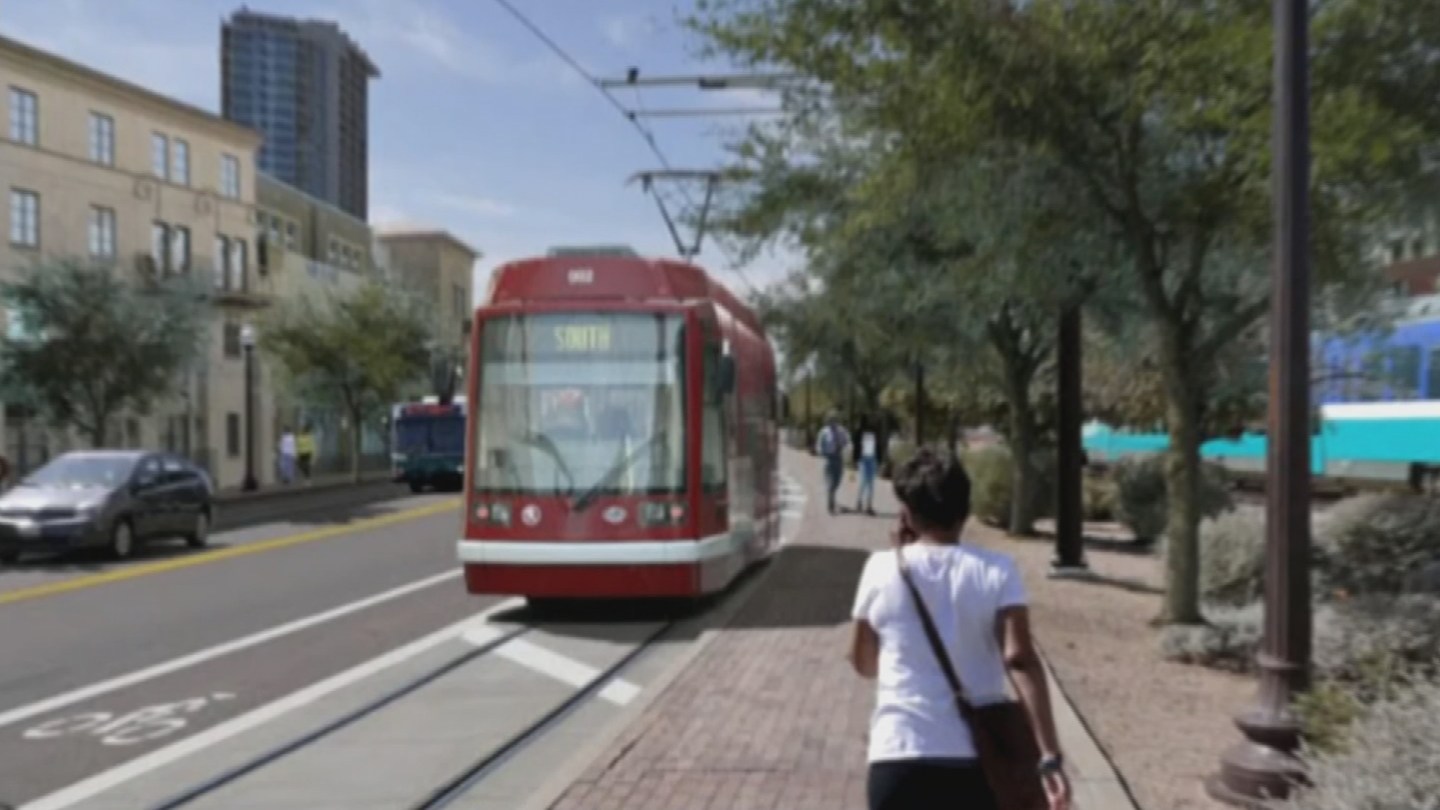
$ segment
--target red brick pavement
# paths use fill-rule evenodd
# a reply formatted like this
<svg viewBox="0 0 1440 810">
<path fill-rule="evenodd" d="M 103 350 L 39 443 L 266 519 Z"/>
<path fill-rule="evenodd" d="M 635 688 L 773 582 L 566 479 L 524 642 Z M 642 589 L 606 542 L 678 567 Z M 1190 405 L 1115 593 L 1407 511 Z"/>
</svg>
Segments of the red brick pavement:
<svg viewBox="0 0 1440 810">
<path fill-rule="evenodd" d="M 884 544 L 890 522 L 882 518 L 825 514 L 820 466 L 802 455 L 787 455 L 787 472 L 808 490 L 804 521 L 756 590 L 727 626 L 584 774 L 552 806 L 553 810 L 770 810 L 827 810 L 864 806 L 865 737 L 874 687 L 854 674 L 845 659 L 850 604 L 865 555 Z M 877 486 L 876 509 L 893 514 L 894 503 L 887 487 Z M 841 498 L 854 498 L 854 483 L 846 482 Z"/>
</svg>

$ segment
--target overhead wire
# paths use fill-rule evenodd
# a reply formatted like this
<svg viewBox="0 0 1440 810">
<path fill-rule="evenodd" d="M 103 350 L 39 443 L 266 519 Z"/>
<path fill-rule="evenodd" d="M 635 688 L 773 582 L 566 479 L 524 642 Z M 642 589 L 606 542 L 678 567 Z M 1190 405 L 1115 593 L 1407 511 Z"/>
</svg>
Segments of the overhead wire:
<svg viewBox="0 0 1440 810">
<path fill-rule="evenodd" d="M 538 25 L 508 0 L 494 0 L 506 11 L 598 92 L 636 129 L 665 171 L 674 171 L 674 167 L 660 146 L 654 132 L 647 126 L 586 68 Z M 718 239 L 711 239 L 728 266 L 752 292 L 758 291 L 740 264 L 736 262 L 723 242 Z M 688 190 L 681 186 L 680 193 L 691 210 L 697 207 Z"/>
</svg>

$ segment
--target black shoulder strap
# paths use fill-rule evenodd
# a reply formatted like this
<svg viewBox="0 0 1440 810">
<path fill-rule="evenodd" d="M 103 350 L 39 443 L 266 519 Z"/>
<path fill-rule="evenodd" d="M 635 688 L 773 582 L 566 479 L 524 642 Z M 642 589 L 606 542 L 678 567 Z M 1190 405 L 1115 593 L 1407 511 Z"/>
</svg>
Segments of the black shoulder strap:
<svg viewBox="0 0 1440 810">
<path fill-rule="evenodd" d="M 964 693 L 963 686 L 931 616 L 925 605 L 923 598 L 910 575 L 903 554 L 903 548 L 896 548 L 896 554 L 900 574 L 914 602 L 931 648 L 942 669 L 962 712 L 968 716 L 971 707 Z"/>
</svg>

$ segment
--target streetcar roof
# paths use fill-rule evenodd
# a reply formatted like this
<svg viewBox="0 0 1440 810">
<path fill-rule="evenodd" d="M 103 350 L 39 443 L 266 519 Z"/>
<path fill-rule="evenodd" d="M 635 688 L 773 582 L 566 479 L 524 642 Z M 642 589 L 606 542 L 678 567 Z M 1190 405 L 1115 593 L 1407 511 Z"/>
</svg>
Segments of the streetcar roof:
<svg viewBox="0 0 1440 810">
<path fill-rule="evenodd" d="M 487 304 L 520 304 L 561 301 L 611 301 L 685 303 L 708 301 L 719 305 L 731 313 L 757 335 L 765 335 L 764 327 L 752 309 L 697 265 L 669 259 L 653 259 L 609 253 L 579 252 L 518 260 L 504 264 L 495 269 Z"/>
</svg>

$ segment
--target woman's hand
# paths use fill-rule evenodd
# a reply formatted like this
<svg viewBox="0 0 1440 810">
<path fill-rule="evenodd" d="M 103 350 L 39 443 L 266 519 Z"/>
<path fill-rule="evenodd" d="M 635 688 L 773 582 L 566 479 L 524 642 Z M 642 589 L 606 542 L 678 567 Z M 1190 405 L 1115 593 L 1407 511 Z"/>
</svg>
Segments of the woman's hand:
<svg viewBox="0 0 1440 810">
<path fill-rule="evenodd" d="M 1072 798 L 1071 787 L 1068 778 L 1062 769 L 1043 774 L 1042 781 L 1049 803 L 1050 810 L 1070 810 Z"/>
</svg>

